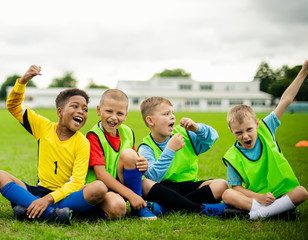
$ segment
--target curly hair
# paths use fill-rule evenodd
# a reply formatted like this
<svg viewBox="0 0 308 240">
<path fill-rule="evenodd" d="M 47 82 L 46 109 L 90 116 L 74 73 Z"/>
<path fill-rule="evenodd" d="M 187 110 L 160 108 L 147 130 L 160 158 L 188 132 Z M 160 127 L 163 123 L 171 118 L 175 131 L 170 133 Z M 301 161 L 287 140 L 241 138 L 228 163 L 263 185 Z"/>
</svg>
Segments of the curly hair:
<svg viewBox="0 0 308 240">
<path fill-rule="evenodd" d="M 83 90 L 75 88 L 69 88 L 71 89 L 66 89 L 60 92 L 56 98 L 55 101 L 57 109 L 58 107 L 62 107 L 66 104 L 65 103 L 70 97 L 78 95 L 84 97 L 84 98 L 86 101 L 88 105 L 89 101 L 89 97 L 87 93 Z"/>
</svg>

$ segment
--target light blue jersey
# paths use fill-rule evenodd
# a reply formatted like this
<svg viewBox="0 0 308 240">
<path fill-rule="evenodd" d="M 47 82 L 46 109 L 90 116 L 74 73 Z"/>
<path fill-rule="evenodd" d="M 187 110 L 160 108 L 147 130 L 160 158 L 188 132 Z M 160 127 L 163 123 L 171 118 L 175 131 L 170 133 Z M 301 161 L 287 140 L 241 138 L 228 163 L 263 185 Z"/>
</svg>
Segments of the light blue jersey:
<svg viewBox="0 0 308 240">
<path fill-rule="evenodd" d="M 154 151 L 150 147 L 146 145 L 140 145 L 138 151 L 140 156 L 144 156 L 148 161 L 148 169 L 146 173 L 145 172 L 145 177 L 150 179 L 156 182 L 160 182 L 164 177 L 170 166 L 173 160 L 175 155 L 174 151 L 166 147 L 170 139 L 170 137 L 163 143 L 159 143 L 155 142 L 160 148 L 162 150 L 162 154 L 160 155 L 159 159 L 155 159 Z M 218 134 L 215 129 L 207 125 L 201 123 L 197 123 L 199 128 L 197 132 L 188 131 L 189 136 L 194 147 L 198 155 L 205 152 L 211 148 L 214 143 L 218 138 Z"/>
<path fill-rule="evenodd" d="M 261 144 L 259 138 L 257 138 L 255 145 L 252 149 L 245 149 L 240 146 L 239 145 L 237 141 L 236 146 L 243 152 L 246 157 L 253 160 L 257 160 L 260 156 L 261 152 Z M 277 129 L 280 125 L 280 122 L 273 111 L 270 114 L 263 119 L 267 126 L 268 126 L 271 133 L 275 140 L 275 133 Z M 229 185 L 233 185 L 233 186 L 242 184 L 242 181 L 240 177 L 237 173 L 232 166 L 228 165 L 227 171 L 228 183 Z"/>
</svg>

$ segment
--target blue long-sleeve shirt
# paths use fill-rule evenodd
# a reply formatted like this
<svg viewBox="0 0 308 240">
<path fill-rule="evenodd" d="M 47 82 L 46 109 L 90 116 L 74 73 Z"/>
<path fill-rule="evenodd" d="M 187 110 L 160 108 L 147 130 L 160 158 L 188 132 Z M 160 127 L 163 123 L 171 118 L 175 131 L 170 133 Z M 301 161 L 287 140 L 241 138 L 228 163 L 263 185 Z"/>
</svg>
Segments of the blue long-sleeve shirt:
<svg viewBox="0 0 308 240">
<path fill-rule="evenodd" d="M 160 182 L 164 177 L 171 164 L 173 160 L 176 152 L 166 147 L 170 139 L 170 136 L 164 143 L 160 143 L 156 142 L 157 145 L 162 149 L 162 153 L 156 161 L 155 158 L 154 151 L 150 147 L 146 145 L 140 145 L 139 152 L 140 156 L 144 156 L 148 161 L 149 166 L 147 172 L 145 173 L 145 177 L 150 179 L 156 182 Z M 218 138 L 218 134 L 215 129 L 207 125 L 201 123 L 197 123 L 199 128 L 197 132 L 188 131 L 189 136 L 196 151 L 198 155 L 205 152 L 211 148 L 214 143 Z"/>
</svg>

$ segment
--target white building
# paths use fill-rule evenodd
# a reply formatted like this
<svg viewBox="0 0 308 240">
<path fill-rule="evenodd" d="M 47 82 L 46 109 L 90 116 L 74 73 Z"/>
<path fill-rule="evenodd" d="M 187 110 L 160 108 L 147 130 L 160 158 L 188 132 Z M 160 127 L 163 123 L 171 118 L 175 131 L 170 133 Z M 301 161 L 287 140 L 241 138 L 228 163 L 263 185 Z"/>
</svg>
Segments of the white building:
<svg viewBox="0 0 308 240">
<path fill-rule="evenodd" d="M 126 93 L 129 99 L 129 110 L 139 110 L 140 103 L 145 99 L 151 96 L 159 96 L 168 98 L 173 104 L 175 111 L 228 111 L 233 106 L 239 104 L 246 104 L 252 106 L 257 111 L 267 111 L 272 110 L 271 103 L 271 95 L 260 91 L 259 86 L 260 84 L 258 80 L 247 82 L 200 82 L 187 78 L 153 78 L 147 81 L 119 81 L 117 87 Z"/>
<path fill-rule="evenodd" d="M 56 106 L 55 102 L 56 96 L 63 90 L 67 88 L 41 88 L 27 87 L 25 92 L 24 101 L 26 105 L 30 108 L 55 108 Z M 100 100 L 100 98 L 103 93 L 106 89 L 87 89 L 84 91 L 86 91 L 90 98 L 89 108 L 96 108 Z M 10 93 L 12 87 L 8 87 L 7 89 L 7 93 Z"/>
<path fill-rule="evenodd" d="M 233 105 L 242 104 L 251 105 L 257 111 L 267 111 L 272 110 L 271 103 L 271 95 L 260 91 L 259 88 L 259 81 L 245 82 L 200 82 L 187 78 L 153 78 L 147 81 L 119 81 L 116 87 L 126 93 L 129 99 L 129 110 L 135 110 L 139 111 L 140 103 L 145 99 L 152 96 L 159 96 L 168 98 L 173 104 L 175 111 L 228 111 Z M 48 88 L 44 89 L 27 87 L 25 94 L 25 104 L 31 108 L 50 108 L 55 107 L 55 98 L 63 88 Z M 89 108 L 96 108 L 101 96 L 105 89 L 85 89 L 90 98 Z M 7 92 L 9 93 L 12 87 L 8 87 Z"/>
</svg>

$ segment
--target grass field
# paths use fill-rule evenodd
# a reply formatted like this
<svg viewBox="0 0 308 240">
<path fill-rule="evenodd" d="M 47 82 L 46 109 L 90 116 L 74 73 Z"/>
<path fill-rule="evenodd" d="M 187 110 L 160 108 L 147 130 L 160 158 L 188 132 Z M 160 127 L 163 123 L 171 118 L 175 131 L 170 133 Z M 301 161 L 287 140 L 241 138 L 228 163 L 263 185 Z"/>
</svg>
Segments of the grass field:
<svg viewBox="0 0 308 240">
<path fill-rule="evenodd" d="M 291 239 L 308 239 L 308 201 L 298 207 L 300 214 L 296 220 L 288 222 L 281 220 L 252 221 L 235 219 L 225 220 L 192 214 L 186 214 L 174 213 L 161 217 L 156 221 L 147 222 L 129 218 L 113 221 L 105 221 L 94 218 L 74 218 L 71 226 L 57 225 L 51 225 L 43 221 L 21 222 L 14 219 L 12 210 L 8 201 L 0 195 L 0 239 L 136 239 Z M 26 132 L 18 122 L 5 110 L 1 109 L 0 114 L 1 118 L 0 133 L 0 168 L 33 185 L 37 182 L 36 168 L 37 144 L 32 136 Z M 295 144 L 302 140 L 308 140 L 308 132 L 307 128 L 308 114 L 286 114 L 281 119 L 282 124 L 278 129 L 276 135 L 279 145 L 292 167 L 300 182 L 304 187 L 308 188 L 308 148 L 296 148 Z M 201 122 L 211 125 L 217 130 L 220 137 L 211 150 L 199 156 L 199 179 L 218 178 L 226 178 L 226 168 L 221 160 L 223 155 L 235 140 L 227 128 L 226 120 L 226 113 L 176 113 L 177 123 L 183 115 L 189 117 L 197 122 Z M 130 112 L 126 124 L 133 128 L 136 136 L 136 146 L 138 146 L 142 139 L 148 132 L 138 112 Z M 90 110 L 87 123 L 81 131 L 85 134 L 98 120 L 95 110 Z M 56 111 L 48 109 L 38 109 L 37 112 L 53 121 L 57 121 Z M 257 116 L 262 119 L 268 113 L 262 113 Z"/>
</svg>

